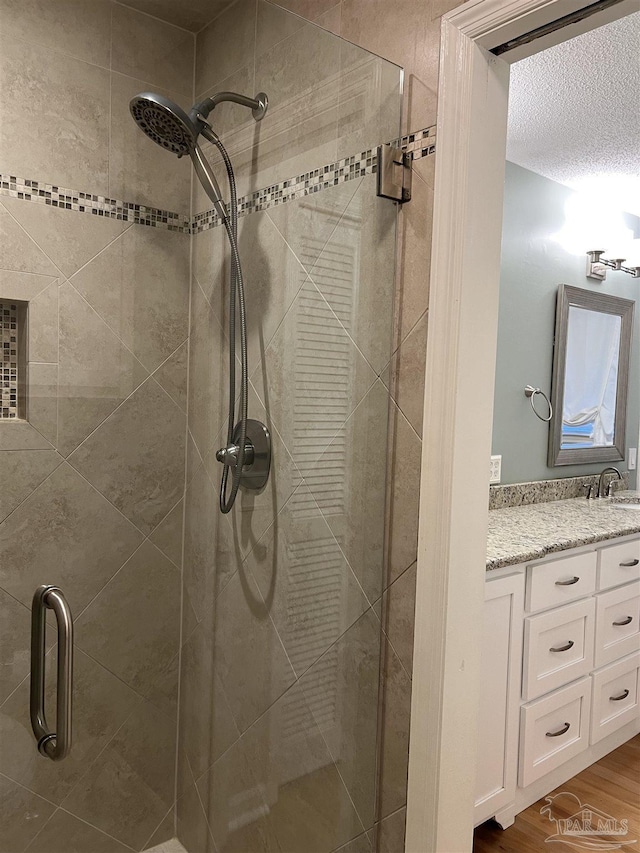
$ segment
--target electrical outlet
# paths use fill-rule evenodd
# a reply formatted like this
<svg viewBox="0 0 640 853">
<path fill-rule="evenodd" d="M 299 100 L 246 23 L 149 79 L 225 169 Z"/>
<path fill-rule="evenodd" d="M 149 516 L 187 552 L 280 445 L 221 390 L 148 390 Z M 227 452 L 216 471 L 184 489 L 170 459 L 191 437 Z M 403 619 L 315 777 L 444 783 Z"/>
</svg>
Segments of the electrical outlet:
<svg viewBox="0 0 640 853">
<path fill-rule="evenodd" d="M 628 453 L 628 470 L 635 470 L 637 465 L 637 448 L 629 448 Z"/>
<path fill-rule="evenodd" d="M 490 484 L 495 484 L 500 483 L 501 477 L 501 455 L 492 455 L 490 459 Z"/>
</svg>

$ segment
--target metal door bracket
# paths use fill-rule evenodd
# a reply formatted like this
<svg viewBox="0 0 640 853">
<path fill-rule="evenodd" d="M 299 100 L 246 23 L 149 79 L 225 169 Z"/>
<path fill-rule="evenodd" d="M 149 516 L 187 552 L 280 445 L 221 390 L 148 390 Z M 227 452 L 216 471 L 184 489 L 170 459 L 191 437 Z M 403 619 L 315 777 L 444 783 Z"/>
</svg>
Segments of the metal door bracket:
<svg viewBox="0 0 640 853">
<path fill-rule="evenodd" d="M 376 193 L 378 197 L 387 198 L 400 203 L 404 203 L 411 200 L 412 176 L 412 155 L 398 148 L 394 148 L 389 144 L 379 145 L 377 151 L 377 188 Z"/>
</svg>

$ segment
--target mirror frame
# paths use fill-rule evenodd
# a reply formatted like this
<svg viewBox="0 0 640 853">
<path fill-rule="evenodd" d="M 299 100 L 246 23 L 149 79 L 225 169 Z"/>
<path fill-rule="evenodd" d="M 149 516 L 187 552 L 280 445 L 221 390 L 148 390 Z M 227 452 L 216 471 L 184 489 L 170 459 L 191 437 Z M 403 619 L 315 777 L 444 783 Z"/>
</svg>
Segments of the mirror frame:
<svg viewBox="0 0 640 853">
<path fill-rule="evenodd" d="M 548 459 L 548 467 L 581 464 L 618 461 L 625 459 L 627 401 L 633 318 L 636 301 L 562 284 L 558 288 L 556 311 L 552 383 L 552 403 L 554 416 L 550 424 Z M 616 397 L 615 427 L 613 445 L 602 447 L 562 449 L 562 419 L 565 379 L 566 353 L 568 333 L 569 307 L 574 307 L 621 316 L 621 328 Z"/>
</svg>

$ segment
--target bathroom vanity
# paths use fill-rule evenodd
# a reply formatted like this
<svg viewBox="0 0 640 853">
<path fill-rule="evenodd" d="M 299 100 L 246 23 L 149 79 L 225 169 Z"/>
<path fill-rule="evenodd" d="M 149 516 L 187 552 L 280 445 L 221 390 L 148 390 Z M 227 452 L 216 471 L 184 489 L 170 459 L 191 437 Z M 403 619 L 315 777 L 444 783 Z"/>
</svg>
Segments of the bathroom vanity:
<svg viewBox="0 0 640 853">
<path fill-rule="evenodd" d="M 629 493 L 615 500 L 592 501 L 579 498 L 490 510 L 482 657 L 482 693 L 478 721 L 479 747 L 475 808 L 475 825 L 493 817 L 506 829 L 520 812 L 640 731 L 640 506 L 638 493 Z"/>
</svg>

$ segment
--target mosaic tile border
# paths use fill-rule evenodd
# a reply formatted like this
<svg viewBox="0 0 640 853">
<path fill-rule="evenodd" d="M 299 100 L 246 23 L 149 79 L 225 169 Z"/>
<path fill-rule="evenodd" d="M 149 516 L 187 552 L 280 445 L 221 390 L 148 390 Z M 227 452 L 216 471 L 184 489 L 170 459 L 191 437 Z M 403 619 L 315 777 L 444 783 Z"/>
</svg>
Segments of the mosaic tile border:
<svg viewBox="0 0 640 853">
<path fill-rule="evenodd" d="M 188 216 L 169 211 L 114 199 L 14 176 L 0 174 L 0 197 L 10 197 L 43 204 L 50 206 L 148 226 L 165 228 L 169 230 L 190 233 L 191 224 Z"/>
<path fill-rule="evenodd" d="M 435 153 L 436 130 L 436 126 L 435 125 L 422 129 L 392 141 L 393 145 L 402 149 L 408 153 L 412 153 L 412 160 L 417 160 Z"/>
<path fill-rule="evenodd" d="M 18 337 L 19 333 L 18 322 L 18 306 L 15 300 L 0 300 L 0 420 L 13 419 L 18 418 Z"/>
<path fill-rule="evenodd" d="M 491 485 L 489 495 L 489 510 L 563 500 L 580 497 L 585 497 L 585 486 L 597 484 L 598 474 L 519 483 L 515 484 Z M 623 484 L 620 488 L 628 489 L 628 472 L 622 472 Z M 612 479 L 616 475 L 609 475 L 608 480 Z"/>
<path fill-rule="evenodd" d="M 190 234 L 196 234 L 220 224 L 220 220 L 214 210 L 201 211 L 191 219 L 183 214 L 115 199 L 10 175 L 0 174 L 0 199 L 4 196 L 113 219 Z M 375 147 L 251 193 L 238 200 L 238 214 L 242 216 L 270 208 L 376 172 L 377 168 L 377 147 Z M 393 140 L 391 144 L 411 154 L 413 161 L 434 154 L 436 148 L 435 125 Z"/>
<path fill-rule="evenodd" d="M 360 177 L 376 173 L 377 169 L 377 146 L 360 153 L 256 191 L 238 200 L 238 215 L 241 216 L 265 210 L 293 200 L 301 198 Z M 434 154 L 436 145 L 436 127 L 432 126 L 392 141 L 391 144 L 411 154 L 413 161 Z M 197 234 L 221 224 L 221 220 L 213 209 L 195 214 L 192 223 L 192 233 Z"/>
</svg>

